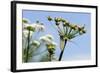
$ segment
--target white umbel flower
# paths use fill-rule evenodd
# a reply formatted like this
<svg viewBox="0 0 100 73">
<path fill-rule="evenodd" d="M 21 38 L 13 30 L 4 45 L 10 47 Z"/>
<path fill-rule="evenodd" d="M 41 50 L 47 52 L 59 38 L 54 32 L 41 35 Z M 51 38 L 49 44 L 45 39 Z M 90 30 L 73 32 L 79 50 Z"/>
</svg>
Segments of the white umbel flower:
<svg viewBox="0 0 100 73">
<path fill-rule="evenodd" d="M 53 41 L 53 37 L 52 36 L 48 34 L 49 35 L 47 35 L 40 37 L 40 41 L 44 42 L 46 44 L 55 44 Z"/>
<path fill-rule="evenodd" d="M 23 30 L 33 31 L 34 32 L 35 31 L 35 27 L 31 24 L 23 24 Z"/>
<path fill-rule="evenodd" d="M 25 28 L 30 26 L 33 27 L 33 25 L 29 24 L 25 23 L 27 24 L 23 24 L 24 29 Z"/>
<path fill-rule="evenodd" d="M 35 40 L 33 42 L 32 40 L 32 45 L 35 46 L 39 46 L 40 44 L 40 42 Z"/>
<path fill-rule="evenodd" d="M 44 31 L 45 28 L 44 25 L 42 25 L 38 23 L 34 23 L 32 24 L 23 24 L 23 29 L 27 29 L 28 27 L 32 29 L 30 30 L 40 31 Z"/>
<path fill-rule="evenodd" d="M 45 36 L 47 37 L 47 38 L 51 40 L 53 40 L 53 36 L 49 34 Z"/>
<path fill-rule="evenodd" d="M 30 20 L 26 18 L 23 18 L 22 21 L 23 24 L 30 23 Z"/>
<path fill-rule="evenodd" d="M 52 45 L 56 46 L 58 45 L 54 42 L 52 42 Z"/>
<path fill-rule="evenodd" d="M 44 36 L 40 37 L 40 40 L 46 44 L 51 44 L 52 42 L 50 39 Z"/>
<path fill-rule="evenodd" d="M 35 24 L 32 24 L 36 31 L 44 31 L 45 28 L 44 25 L 42 25 L 38 23 L 33 23 Z"/>
</svg>

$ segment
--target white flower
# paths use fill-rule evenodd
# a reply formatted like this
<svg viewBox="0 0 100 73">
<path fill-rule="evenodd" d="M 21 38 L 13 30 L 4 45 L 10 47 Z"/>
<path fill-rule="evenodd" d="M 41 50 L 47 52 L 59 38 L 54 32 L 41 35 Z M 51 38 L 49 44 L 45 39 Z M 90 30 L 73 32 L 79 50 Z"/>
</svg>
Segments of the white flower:
<svg viewBox="0 0 100 73">
<path fill-rule="evenodd" d="M 58 45 L 54 42 L 52 42 L 52 45 L 56 46 Z"/>
<path fill-rule="evenodd" d="M 33 47 L 34 46 L 39 46 L 40 44 L 40 42 L 35 40 L 32 42 Z"/>
<path fill-rule="evenodd" d="M 51 40 L 53 40 L 53 36 L 52 36 L 49 34 L 45 36 L 47 37 L 47 38 Z"/>
<path fill-rule="evenodd" d="M 35 31 L 35 27 L 31 24 L 23 24 L 23 29 L 33 31 L 34 32 Z"/>
<path fill-rule="evenodd" d="M 56 45 L 53 41 L 53 37 L 52 36 L 48 34 L 49 35 L 47 35 L 40 37 L 40 41 L 44 42 L 46 44 L 52 44 Z"/>
<path fill-rule="evenodd" d="M 30 23 L 30 20 L 26 18 L 23 18 L 22 20 L 23 24 L 28 23 Z"/>
<path fill-rule="evenodd" d="M 23 25 L 23 29 L 25 29 L 29 30 L 30 28 L 30 31 L 44 31 L 45 28 L 44 25 L 42 25 L 38 23 L 34 23 L 32 24 L 25 24 Z"/>
<path fill-rule="evenodd" d="M 24 29 L 25 28 L 29 26 L 33 27 L 31 26 L 33 25 L 26 23 L 24 24 L 23 25 Z"/>
<path fill-rule="evenodd" d="M 41 36 L 43 37 L 40 37 L 40 40 L 45 43 L 48 44 L 52 43 L 52 41 L 45 36 Z"/>
<path fill-rule="evenodd" d="M 36 31 L 43 31 L 45 29 L 44 25 L 37 23 L 33 23 L 35 24 L 32 24 Z"/>
<path fill-rule="evenodd" d="M 27 30 L 23 30 L 23 35 L 26 39 L 28 37 L 29 31 Z M 31 37 L 33 32 L 31 30 L 30 33 L 30 37 Z"/>
</svg>

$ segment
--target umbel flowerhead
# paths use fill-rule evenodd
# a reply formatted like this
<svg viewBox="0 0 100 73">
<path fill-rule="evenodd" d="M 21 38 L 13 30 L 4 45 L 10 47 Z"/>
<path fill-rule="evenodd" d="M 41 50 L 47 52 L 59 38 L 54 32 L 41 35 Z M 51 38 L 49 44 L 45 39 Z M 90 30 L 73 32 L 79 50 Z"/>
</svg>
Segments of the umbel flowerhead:
<svg viewBox="0 0 100 73">
<path fill-rule="evenodd" d="M 40 36 L 40 41 L 46 44 L 52 44 L 53 42 L 53 36 L 49 34 L 45 35 L 41 37 Z"/>
<path fill-rule="evenodd" d="M 34 25 L 30 24 L 24 24 L 24 29 L 29 31 L 33 31 L 34 33 L 35 29 Z"/>
<path fill-rule="evenodd" d="M 32 32 L 39 31 L 44 31 L 45 27 L 44 26 L 42 22 L 41 24 L 38 20 L 36 23 L 29 24 L 28 22 L 29 21 L 25 19 L 21 20 L 23 21 L 23 29 L 30 31 L 34 31 Z"/>
<path fill-rule="evenodd" d="M 61 52 L 59 57 L 59 61 L 61 61 L 64 50 L 67 42 L 68 41 L 76 37 L 85 33 L 86 33 L 85 27 L 83 26 L 81 27 L 77 25 L 72 23 L 65 19 L 60 17 L 55 17 L 53 18 L 49 16 L 49 17 L 48 21 L 52 21 L 49 19 L 53 19 L 52 20 L 55 24 L 57 28 L 58 34 L 59 32 L 60 42 L 60 46 Z"/>
<path fill-rule="evenodd" d="M 59 17 L 57 17 L 53 18 L 49 16 L 50 19 L 52 19 L 52 22 L 53 20 L 58 28 L 58 31 L 60 36 L 64 38 L 62 39 L 68 40 L 73 38 L 79 35 L 81 35 L 85 33 L 86 33 L 85 27 L 83 26 L 81 27 L 75 24 L 70 23 L 69 21 L 63 18 Z M 62 28 L 63 28 L 63 29 L 62 30 Z"/>
<path fill-rule="evenodd" d="M 53 41 L 53 37 L 49 34 L 46 35 L 41 37 L 40 38 L 40 42 L 41 40 L 44 44 L 45 43 L 46 46 L 49 53 L 52 54 L 54 53 L 56 47 L 56 43 Z"/>
<path fill-rule="evenodd" d="M 33 40 L 31 44 L 32 45 L 38 47 L 40 44 L 40 42 L 35 40 Z"/>
<path fill-rule="evenodd" d="M 31 22 L 27 19 L 25 18 L 24 18 L 23 17 L 22 22 L 23 24 Z"/>
<path fill-rule="evenodd" d="M 56 45 L 52 43 L 53 44 L 49 44 L 45 45 L 47 46 L 47 49 L 50 54 L 54 54 L 54 53 L 56 46 Z"/>
</svg>

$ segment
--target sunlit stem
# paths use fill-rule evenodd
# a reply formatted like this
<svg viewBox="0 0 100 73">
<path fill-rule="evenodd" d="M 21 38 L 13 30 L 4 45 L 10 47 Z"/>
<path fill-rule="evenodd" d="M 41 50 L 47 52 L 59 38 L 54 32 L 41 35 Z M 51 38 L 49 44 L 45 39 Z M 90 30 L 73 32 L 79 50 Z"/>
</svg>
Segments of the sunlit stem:
<svg viewBox="0 0 100 73">
<path fill-rule="evenodd" d="M 61 59 L 62 59 L 65 48 L 67 41 L 68 40 L 63 40 L 61 36 L 60 37 L 60 44 L 61 52 L 59 57 L 59 61 L 61 61 Z"/>
<path fill-rule="evenodd" d="M 28 43 L 26 55 L 26 59 L 25 62 L 28 62 L 29 56 L 28 56 L 30 45 L 29 47 L 30 39 L 30 31 L 29 29 L 28 38 L 27 36 Z"/>
</svg>

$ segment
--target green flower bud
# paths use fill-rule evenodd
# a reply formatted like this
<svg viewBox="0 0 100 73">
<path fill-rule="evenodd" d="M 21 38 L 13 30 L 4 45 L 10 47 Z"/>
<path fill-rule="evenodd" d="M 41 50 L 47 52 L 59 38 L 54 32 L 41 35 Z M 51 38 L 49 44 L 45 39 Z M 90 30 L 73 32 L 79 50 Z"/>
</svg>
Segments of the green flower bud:
<svg viewBox="0 0 100 73">
<path fill-rule="evenodd" d="M 49 21 L 50 21 L 54 20 L 49 16 L 47 17 Z"/>
<path fill-rule="evenodd" d="M 57 18 L 57 20 L 59 23 L 62 19 L 61 18 Z"/>
<path fill-rule="evenodd" d="M 48 45 L 47 46 L 48 51 L 50 54 L 54 54 L 55 48 L 56 46 L 52 44 L 50 44 Z"/>
<path fill-rule="evenodd" d="M 36 23 L 39 23 L 39 21 L 36 21 Z"/>
<path fill-rule="evenodd" d="M 61 19 L 62 22 L 68 22 L 64 19 Z"/>
<path fill-rule="evenodd" d="M 75 29 L 75 26 L 77 25 L 71 24 L 70 23 L 70 28 Z"/>
<path fill-rule="evenodd" d="M 84 31 L 83 29 L 83 33 L 86 33 L 85 29 Z"/>
<path fill-rule="evenodd" d="M 82 27 L 78 27 L 79 31 L 83 31 L 85 27 L 84 26 Z"/>
<path fill-rule="evenodd" d="M 62 19 L 60 18 L 55 17 L 55 19 L 54 17 L 55 22 L 61 22 Z"/>
<path fill-rule="evenodd" d="M 55 22 L 58 22 L 57 17 L 54 18 Z"/>
<path fill-rule="evenodd" d="M 79 31 L 80 36 L 81 35 L 87 32 L 84 30 L 80 30 L 82 31 Z"/>
<path fill-rule="evenodd" d="M 74 30 L 78 30 L 78 26 L 76 25 L 75 24 Z"/>
<path fill-rule="evenodd" d="M 54 49 L 55 47 L 56 46 L 51 44 L 47 46 L 49 50 L 50 49 Z"/>
<path fill-rule="evenodd" d="M 55 22 L 56 26 L 57 25 L 61 24 L 59 22 Z"/>
<path fill-rule="evenodd" d="M 63 26 L 69 26 L 69 22 L 63 22 Z"/>
</svg>

